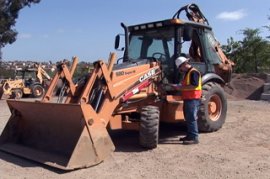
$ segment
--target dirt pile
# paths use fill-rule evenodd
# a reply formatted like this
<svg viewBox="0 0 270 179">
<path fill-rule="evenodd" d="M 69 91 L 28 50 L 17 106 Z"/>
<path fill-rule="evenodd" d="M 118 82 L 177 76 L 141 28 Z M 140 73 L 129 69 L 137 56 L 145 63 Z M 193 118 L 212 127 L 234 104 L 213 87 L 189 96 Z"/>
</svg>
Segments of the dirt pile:
<svg viewBox="0 0 270 179">
<path fill-rule="evenodd" d="M 225 91 L 228 99 L 239 100 L 245 99 L 254 100 L 260 100 L 260 97 L 263 91 L 263 86 L 265 82 L 266 76 L 265 74 L 233 74 L 232 79 L 229 85 L 225 87 Z"/>
</svg>

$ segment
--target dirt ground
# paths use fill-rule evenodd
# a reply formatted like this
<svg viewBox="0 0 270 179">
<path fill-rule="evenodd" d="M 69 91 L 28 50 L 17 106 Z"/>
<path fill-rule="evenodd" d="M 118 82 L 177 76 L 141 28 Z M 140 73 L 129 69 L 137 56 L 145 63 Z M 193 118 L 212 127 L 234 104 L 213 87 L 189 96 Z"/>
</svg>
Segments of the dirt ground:
<svg viewBox="0 0 270 179">
<path fill-rule="evenodd" d="M 158 147 L 153 150 L 144 150 L 138 146 L 138 133 L 130 131 L 112 133 L 111 135 L 116 147 L 116 151 L 102 163 L 96 166 L 85 169 L 76 170 L 71 172 L 65 172 L 48 167 L 44 165 L 21 158 L 0 151 L 0 179 L 21 178 L 29 178 L 33 179 L 40 178 L 125 178 L 182 178 L 250 178 L 270 179 L 270 138 L 269 134 L 270 128 L 270 102 L 247 100 L 242 98 L 248 98 L 253 91 L 249 89 L 250 93 L 243 95 L 235 86 L 227 91 L 229 97 L 227 118 L 225 123 L 219 131 L 211 133 L 204 133 L 200 134 L 200 144 L 191 146 L 185 146 L 180 144 L 178 139 L 185 134 L 185 129 L 184 125 L 162 125 L 160 131 L 160 138 Z M 5 100 L 0 100 L 0 131 L 1 133 L 10 115 Z M 260 78 L 253 78 L 254 81 L 250 80 L 252 84 L 257 80 L 261 84 Z M 244 96 L 236 95 L 234 96 L 235 92 Z M 248 85 L 253 85 L 245 83 L 243 86 Z M 258 90 L 254 88 L 254 91 Z"/>
</svg>

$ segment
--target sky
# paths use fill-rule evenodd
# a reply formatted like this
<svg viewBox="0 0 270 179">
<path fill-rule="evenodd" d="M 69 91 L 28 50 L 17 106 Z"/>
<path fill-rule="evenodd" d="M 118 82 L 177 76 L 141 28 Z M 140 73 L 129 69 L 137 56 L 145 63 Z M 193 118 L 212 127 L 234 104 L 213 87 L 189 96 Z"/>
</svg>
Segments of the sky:
<svg viewBox="0 0 270 179">
<path fill-rule="evenodd" d="M 107 61 L 110 52 L 116 52 L 114 49 L 114 40 L 116 35 L 124 32 L 120 25 L 121 21 L 127 25 L 131 25 L 172 18 L 172 17 L 179 8 L 187 4 L 196 3 L 204 14 L 212 27 L 216 37 L 222 44 L 226 44 L 228 38 L 232 37 L 236 40 L 242 40 L 241 30 L 248 28 L 261 28 L 261 34 L 263 37 L 270 34 L 267 30 L 261 27 L 266 25 L 270 25 L 268 18 L 270 15 L 270 5 L 269 0 L 220 0 L 216 1 L 210 0 L 195 0 L 191 1 L 185 0 L 89 0 L 78 0 L 74 1 L 68 0 L 41 0 L 40 4 L 35 4 L 30 7 L 26 7 L 20 11 L 15 28 L 18 33 L 17 40 L 13 44 L 5 46 L 2 50 L 4 60 L 16 60 L 57 61 L 65 59 L 70 59 L 75 55 L 81 60 L 91 62 L 101 59 Z M 123 53 L 117 52 L 119 59 Z"/>
</svg>

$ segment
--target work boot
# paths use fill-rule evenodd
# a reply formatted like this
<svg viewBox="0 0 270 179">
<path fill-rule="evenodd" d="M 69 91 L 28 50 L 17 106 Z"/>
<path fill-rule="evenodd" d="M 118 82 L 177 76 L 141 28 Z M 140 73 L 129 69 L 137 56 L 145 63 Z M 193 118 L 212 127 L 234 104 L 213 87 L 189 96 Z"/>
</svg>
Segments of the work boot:
<svg viewBox="0 0 270 179">
<path fill-rule="evenodd" d="M 189 139 L 189 137 L 187 136 L 183 137 L 181 137 L 180 136 L 179 141 L 184 141 Z"/>
<path fill-rule="evenodd" d="M 185 145 L 198 144 L 199 142 L 199 140 L 197 139 L 185 139 L 187 140 L 183 140 L 183 144 Z"/>
</svg>

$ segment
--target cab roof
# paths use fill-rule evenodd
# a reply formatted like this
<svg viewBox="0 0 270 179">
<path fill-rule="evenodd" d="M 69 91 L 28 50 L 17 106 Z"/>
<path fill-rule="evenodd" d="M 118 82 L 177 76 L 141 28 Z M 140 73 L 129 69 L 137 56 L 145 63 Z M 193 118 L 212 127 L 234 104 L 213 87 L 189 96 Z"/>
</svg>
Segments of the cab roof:
<svg viewBox="0 0 270 179">
<path fill-rule="evenodd" d="M 131 32 L 132 31 L 137 31 L 149 29 L 153 29 L 158 28 L 170 26 L 177 26 L 186 25 L 188 24 L 195 27 L 199 27 L 206 28 L 211 30 L 213 29 L 209 26 L 205 24 L 193 22 L 194 21 L 189 21 L 181 19 L 173 18 L 175 19 L 166 19 L 166 20 L 150 22 L 141 24 L 134 25 L 128 26 L 128 30 Z"/>
</svg>

